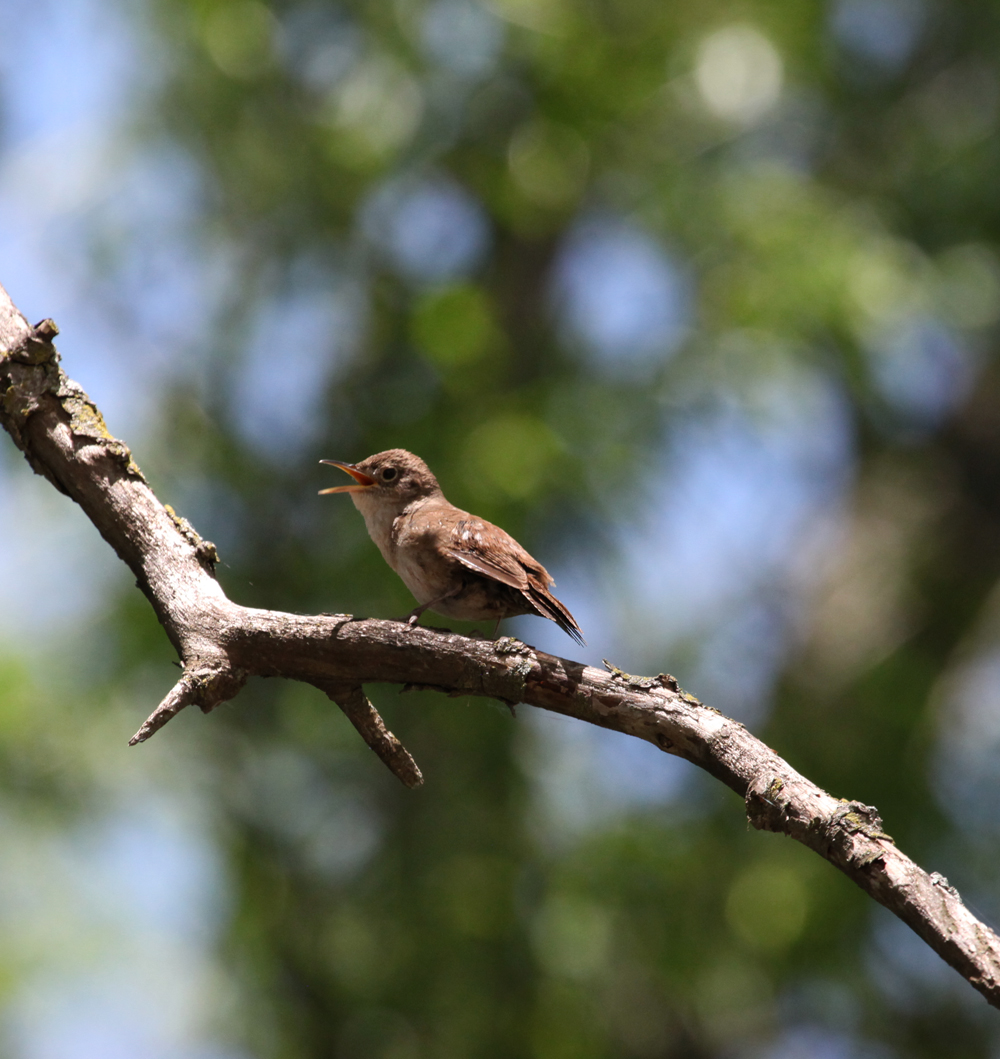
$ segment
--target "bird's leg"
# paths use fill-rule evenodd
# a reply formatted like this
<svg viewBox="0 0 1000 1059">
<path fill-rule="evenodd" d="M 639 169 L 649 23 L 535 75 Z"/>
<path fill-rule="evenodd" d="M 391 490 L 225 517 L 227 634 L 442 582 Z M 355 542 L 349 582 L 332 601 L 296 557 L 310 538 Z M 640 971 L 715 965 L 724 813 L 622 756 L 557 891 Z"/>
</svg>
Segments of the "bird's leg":
<svg viewBox="0 0 1000 1059">
<path fill-rule="evenodd" d="M 492 635 L 492 639 L 496 640 L 499 629 L 499 626 L 502 618 L 498 618 L 495 624 L 494 629 Z"/>
<path fill-rule="evenodd" d="M 426 609 L 431 608 L 437 604 L 455 596 L 461 592 L 463 586 L 459 586 L 450 590 L 446 593 L 415 608 L 403 619 L 406 624 L 413 626 L 418 624 L 420 617 Z"/>
</svg>

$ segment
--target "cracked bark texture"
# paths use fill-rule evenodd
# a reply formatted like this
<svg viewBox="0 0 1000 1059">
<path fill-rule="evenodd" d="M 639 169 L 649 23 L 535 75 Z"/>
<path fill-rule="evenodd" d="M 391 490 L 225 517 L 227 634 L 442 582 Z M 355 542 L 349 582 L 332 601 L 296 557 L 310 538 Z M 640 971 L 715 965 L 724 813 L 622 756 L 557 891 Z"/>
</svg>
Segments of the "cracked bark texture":
<svg viewBox="0 0 1000 1059">
<path fill-rule="evenodd" d="M 350 615 L 303 616 L 244 607 L 228 599 L 214 576 L 215 548 L 156 498 L 125 445 L 109 433 L 100 413 L 81 388 L 63 374 L 52 340 L 58 331 L 49 320 L 31 328 L 0 287 L 0 420 L 34 470 L 80 505 L 107 542 L 134 573 L 183 663 L 183 676 L 131 741 L 142 742 L 188 704 L 206 711 L 235 696 L 249 675 L 282 677 L 314 684 L 339 705 L 365 740 L 399 778 L 411 788 L 423 782 L 419 768 L 364 695 L 362 685 L 376 681 L 525 703 L 641 738 L 704 769 L 745 799 L 748 818 L 755 828 L 783 833 L 816 851 L 907 924 L 995 1007 L 1000 1007 L 1000 938 L 966 908 L 957 892 L 939 873 L 927 873 L 896 847 L 874 808 L 833 797 L 810 782 L 746 729 L 683 691 L 671 677 L 636 678 L 613 666 L 604 671 L 537 651 L 507 636 L 495 642 L 390 621 L 356 620 Z"/>
</svg>

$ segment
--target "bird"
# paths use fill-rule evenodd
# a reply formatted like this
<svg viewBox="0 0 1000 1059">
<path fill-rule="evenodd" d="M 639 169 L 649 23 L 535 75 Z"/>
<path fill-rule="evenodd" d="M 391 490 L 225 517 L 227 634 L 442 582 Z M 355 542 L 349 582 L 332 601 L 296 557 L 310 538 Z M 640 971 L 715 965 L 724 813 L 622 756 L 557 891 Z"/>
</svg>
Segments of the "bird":
<svg viewBox="0 0 1000 1059">
<path fill-rule="evenodd" d="M 393 448 L 370 456 L 355 464 L 323 459 L 320 463 L 340 468 L 354 480 L 351 484 L 322 489 L 320 495 L 348 493 L 364 518 L 368 533 L 390 567 L 397 573 L 419 604 L 404 620 L 415 626 L 428 608 L 446 617 L 470 621 L 495 620 L 494 636 L 502 619 L 529 613 L 550 619 L 581 645 L 586 645 L 581 629 L 568 609 L 549 590 L 556 583 L 545 568 L 503 529 L 448 502 L 434 474 L 423 460 L 405 449 Z"/>
</svg>

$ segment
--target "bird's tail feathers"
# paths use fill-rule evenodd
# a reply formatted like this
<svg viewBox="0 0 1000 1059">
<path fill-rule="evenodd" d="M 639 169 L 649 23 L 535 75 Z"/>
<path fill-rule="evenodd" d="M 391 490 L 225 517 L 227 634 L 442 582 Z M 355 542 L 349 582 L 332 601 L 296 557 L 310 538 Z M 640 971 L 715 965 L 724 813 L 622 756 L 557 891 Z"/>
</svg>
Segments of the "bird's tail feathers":
<svg viewBox="0 0 1000 1059">
<path fill-rule="evenodd" d="M 578 625 L 570 612 L 559 600 L 546 590 L 540 590 L 535 584 L 530 584 L 528 590 L 523 593 L 539 615 L 554 621 L 562 630 L 570 636 L 581 646 L 586 646 L 586 642 Z"/>
</svg>

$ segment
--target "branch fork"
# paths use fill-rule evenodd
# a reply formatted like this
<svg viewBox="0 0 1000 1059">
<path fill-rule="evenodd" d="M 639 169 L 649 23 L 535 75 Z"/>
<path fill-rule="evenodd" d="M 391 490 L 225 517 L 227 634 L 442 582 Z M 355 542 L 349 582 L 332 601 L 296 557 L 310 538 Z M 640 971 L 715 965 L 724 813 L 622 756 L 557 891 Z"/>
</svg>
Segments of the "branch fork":
<svg viewBox="0 0 1000 1059">
<path fill-rule="evenodd" d="M 150 715 L 129 742 L 129 746 L 134 746 L 147 740 L 188 705 L 196 705 L 206 714 L 220 704 L 233 698 L 246 682 L 247 673 L 234 668 L 214 666 L 199 667 L 184 667 L 184 673 L 160 704 Z"/>
</svg>

